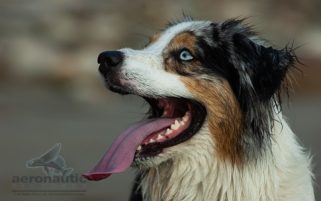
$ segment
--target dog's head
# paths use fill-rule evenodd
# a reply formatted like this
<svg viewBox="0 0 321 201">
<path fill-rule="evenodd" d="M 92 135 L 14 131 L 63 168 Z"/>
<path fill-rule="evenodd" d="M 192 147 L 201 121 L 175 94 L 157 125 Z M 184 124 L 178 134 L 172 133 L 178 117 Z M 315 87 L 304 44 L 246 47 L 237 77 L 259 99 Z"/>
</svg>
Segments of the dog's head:
<svg viewBox="0 0 321 201">
<path fill-rule="evenodd" d="M 117 147 L 124 147 L 128 144 L 133 143 L 134 150 L 113 147 L 112 150 L 120 152 L 132 152 L 134 164 L 152 166 L 181 154 L 188 155 L 199 141 L 192 140 L 199 135 L 203 135 L 202 140 L 208 140 L 215 151 L 213 157 L 238 163 L 242 162 L 247 156 L 261 150 L 269 139 L 273 109 L 277 104 L 276 94 L 279 90 L 289 68 L 294 62 L 295 56 L 292 50 L 288 48 L 278 50 L 263 44 L 249 27 L 242 24 L 242 20 L 232 19 L 219 24 L 208 21 L 185 21 L 170 25 L 168 28 L 152 37 L 148 45 L 143 50 L 135 50 L 127 48 L 114 51 L 105 51 L 98 56 L 99 70 L 103 76 L 109 89 L 122 94 L 135 94 L 144 98 L 151 105 L 151 113 L 149 120 L 136 124 L 126 131 L 121 137 L 125 143 L 118 141 Z M 183 147 L 191 147 L 182 151 Z"/>
</svg>

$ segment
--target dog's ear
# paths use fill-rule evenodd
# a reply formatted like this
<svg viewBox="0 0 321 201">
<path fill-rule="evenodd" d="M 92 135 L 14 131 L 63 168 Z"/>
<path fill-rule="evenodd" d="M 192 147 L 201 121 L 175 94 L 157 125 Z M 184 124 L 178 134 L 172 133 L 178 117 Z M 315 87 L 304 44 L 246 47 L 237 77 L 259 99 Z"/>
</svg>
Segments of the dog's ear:
<svg viewBox="0 0 321 201">
<path fill-rule="evenodd" d="M 252 40 L 246 36 L 240 33 L 234 33 L 232 41 L 233 39 L 235 58 L 234 65 L 237 69 L 239 73 L 240 84 L 241 90 L 254 90 L 252 95 L 256 96 L 258 99 L 258 101 L 268 101 L 272 98 L 275 93 L 281 86 L 282 82 L 285 78 L 287 72 L 290 67 L 294 65 L 295 59 L 295 55 L 291 49 L 286 47 L 280 50 L 270 47 L 266 47 Z"/>
<path fill-rule="evenodd" d="M 244 113 L 244 122 L 245 128 L 250 137 L 249 139 L 255 139 L 257 144 L 262 145 L 267 137 L 265 136 L 270 135 L 273 115 L 273 100 L 279 103 L 276 107 L 280 106 L 280 90 L 289 68 L 293 66 L 296 59 L 295 55 L 292 49 L 286 47 L 280 50 L 270 47 L 266 47 L 259 43 L 252 40 L 242 33 L 235 33 L 233 36 L 233 48 L 234 48 L 231 60 L 238 73 L 238 82 L 239 86 L 234 88 L 242 110 Z"/>
<path fill-rule="evenodd" d="M 278 107 L 280 103 L 280 92 L 288 71 L 295 64 L 296 57 L 292 48 L 277 49 L 263 45 L 263 42 L 259 40 L 255 32 L 248 25 L 241 23 L 245 20 L 232 19 L 224 22 L 218 25 L 213 22 L 213 40 L 216 45 L 214 48 L 209 48 L 212 52 L 211 57 L 206 59 L 214 68 L 217 73 L 227 79 L 239 103 L 243 115 L 244 133 L 244 144 L 249 147 L 255 147 L 250 144 L 262 146 L 270 134 L 273 123 L 274 114 L 274 106 Z"/>
</svg>

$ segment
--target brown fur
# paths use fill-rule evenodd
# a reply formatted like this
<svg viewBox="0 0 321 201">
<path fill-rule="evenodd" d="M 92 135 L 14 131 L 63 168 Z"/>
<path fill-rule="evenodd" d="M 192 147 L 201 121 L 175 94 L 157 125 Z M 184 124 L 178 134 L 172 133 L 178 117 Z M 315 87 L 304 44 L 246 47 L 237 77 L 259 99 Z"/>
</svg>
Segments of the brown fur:
<svg viewBox="0 0 321 201">
<path fill-rule="evenodd" d="M 196 52 L 196 38 L 192 33 L 188 32 L 184 32 L 180 34 L 179 34 L 174 38 L 171 40 L 168 46 L 163 53 L 165 68 L 166 71 L 182 74 L 191 74 L 197 70 L 201 64 L 197 61 L 191 61 L 187 63 L 180 63 L 170 54 L 172 51 L 179 50 L 183 48 L 185 48 L 189 50 L 194 56 Z"/>
<path fill-rule="evenodd" d="M 191 54 L 195 54 L 196 37 L 191 33 L 189 32 L 183 32 L 174 37 L 170 42 L 168 48 L 170 50 L 179 49 L 184 47 L 188 49 L 193 53 Z"/>
<path fill-rule="evenodd" d="M 241 162 L 243 157 L 243 152 L 241 144 L 242 122 L 241 112 L 237 101 L 227 81 L 219 81 L 218 79 L 216 84 L 207 80 L 198 80 L 194 78 L 182 77 L 181 79 L 189 90 L 199 102 L 205 105 L 208 113 L 209 129 L 214 138 L 218 155 L 223 160 L 227 159 L 237 164 Z M 194 56 L 196 52 L 196 38 L 191 32 L 183 32 L 171 40 L 168 46 L 163 53 L 165 68 L 166 71 L 182 75 L 191 75 L 196 73 L 201 68 L 201 64 L 198 60 L 193 60 L 187 63 L 181 63 L 170 54 L 172 51 L 179 50 L 186 47 Z"/>
<path fill-rule="evenodd" d="M 210 131 L 214 138 L 216 147 L 217 155 L 220 159 L 224 160 L 229 159 L 233 164 L 238 164 L 242 161 L 243 157 L 243 152 L 241 144 L 242 122 L 241 112 L 237 101 L 229 85 L 226 81 L 218 81 L 218 83 L 212 83 L 209 81 L 203 80 L 199 80 L 183 77 L 185 78 L 181 78 L 185 85 L 198 101 L 205 105 L 207 110 L 207 115 L 209 126 Z"/>
</svg>

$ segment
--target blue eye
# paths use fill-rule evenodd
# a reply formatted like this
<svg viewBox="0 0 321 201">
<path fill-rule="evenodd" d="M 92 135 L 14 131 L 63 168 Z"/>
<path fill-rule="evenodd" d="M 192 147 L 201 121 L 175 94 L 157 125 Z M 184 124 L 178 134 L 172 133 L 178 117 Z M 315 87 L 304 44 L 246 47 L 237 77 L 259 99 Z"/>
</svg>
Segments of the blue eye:
<svg viewBox="0 0 321 201">
<path fill-rule="evenodd" d="M 188 50 L 182 50 L 179 55 L 180 60 L 185 61 L 189 61 L 193 59 L 194 58 Z"/>
</svg>

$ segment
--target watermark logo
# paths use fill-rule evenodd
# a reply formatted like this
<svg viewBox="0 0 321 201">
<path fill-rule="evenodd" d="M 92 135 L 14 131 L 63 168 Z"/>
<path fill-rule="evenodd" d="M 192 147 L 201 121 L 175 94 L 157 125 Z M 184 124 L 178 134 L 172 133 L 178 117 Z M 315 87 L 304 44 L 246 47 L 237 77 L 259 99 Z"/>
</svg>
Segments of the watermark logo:
<svg viewBox="0 0 321 201">
<path fill-rule="evenodd" d="M 40 156 L 32 159 L 26 162 L 26 167 L 29 168 L 42 168 L 43 172 L 48 176 L 67 176 L 71 174 L 73 170 L 73 168 L 68 168 L 66 167 L 66 163 L 64 159 L 60 154 L 61 148 L 61 143 L 57 143 L 50 149 L 46 152 Z"/>
<path fill-rule="evenodd" d="M 86 191 L 86 181 L 80 174 L 73 173 L 74 169 L 66 165 L 66 161 L 60 153 L 62 147 L 61 143 L 57 143 L 47 151 L 39 156 L 31 159 L 26 162 L 26 168 L 40 168 L 45 175 L 33 176 L 25 176 L 27 175 L 19 176 L 12 176 L 12 192 L 17 195 L 83 195 Z"/>
</svg>

